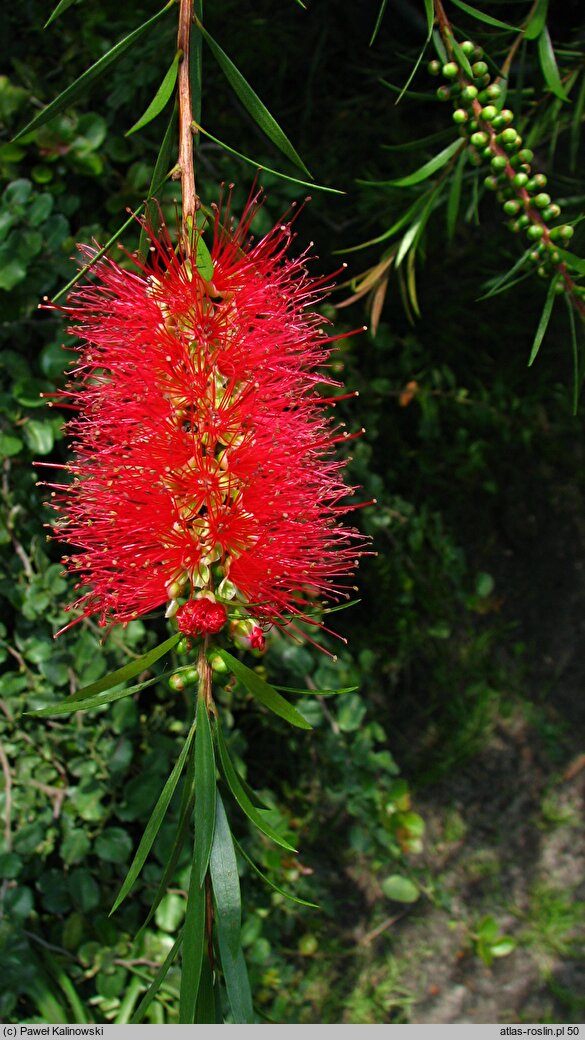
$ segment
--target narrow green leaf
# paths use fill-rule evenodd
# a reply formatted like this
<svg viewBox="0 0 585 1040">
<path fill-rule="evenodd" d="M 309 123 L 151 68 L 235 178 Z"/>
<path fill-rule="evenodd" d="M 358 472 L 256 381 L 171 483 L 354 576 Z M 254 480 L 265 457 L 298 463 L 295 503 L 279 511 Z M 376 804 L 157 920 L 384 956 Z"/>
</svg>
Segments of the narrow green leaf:
<svg viewBox="0 0 585 1040">
<path fill-rule="evenodd" d="M 195 726 L 192 726 L 175 765 L 165 784 L 147 824 L 134 858 L 110 912 L 110 915 L 114 913 L 131 890 L 144 864 L 160 828 L 181 774 L 195 733 Z"/>
<path fill-rule="evenodd" d="M 412 69 L 402 89 L 395 102 L 395 106 L 399 104 L 405 94 L 407 94 L 410 84 L 414 78 L 423 59 L 428 45 L 431 39 L 432 29 L 430 29 L 424 44 Z"/>
<path fill-rule="evenodd" d="M 396 268 L 400 266 L 417 236 L 423 221 L 424 213 L 411 225 L 401 240 L 396 259 L 395 264 Z"/>
<path fill-rule="evenodd" d="M 24 127 L 13 140 L 19 140 L 27 134 L 43 125 L 73 102 L 94 82 L 103 75 L 115 62 L 155 24 L 163 17 L 170 7 L 174 6 L 175 0 L 171 0 L 160 11 L 119 42 L 71 84 Z"/>
<path fill-rule="evenodd" d="M 216 727 L 216 737 L 222 771 L 227 784 L 234 798 L 248 819 L 263 833 L 281 847 L 289 851 L 296 852 L 296 850 L 265 821 L 266 811 L 255 808 L 243 787 L 240 779 L 231 761 L 227 747 L 224 740 L 220 724 L 218 719 Z"/>
<path fill-rule="evenodd" d="M 297 904 L 319 909 L 319 905 L 307 901 L 295 896 L 276 885 L 268 876 L 264 874 L 247 854 L 234 837 L 234 844 L 240 854 L 248 863 L 259 877 L 271 888 L 289 900 Z"/>
<path fill-rule="evenodd" d="M 542 71 L 546 83 L 550 91 L 562 101 L 568 101 L 570 100 L 564 90 L 561 81 L 554 51 L 548 28 L 545 26 L 542 32 L 538 38 L 538 53 Z"/>
<path fill-rule="evenodd" d="M 293 707 L 256 673 L 245 665 L 226 650 L 219 649 L 217 653 L 235 676 L 255 698 L 270 710 L 291 724 L 299 728 L 311 730 L 311 726 L 297 710 Z"/>
<path fill-rule="evenodd" d="M 478 297 L 478 301 L 487 299 L 501 291 L 503 286 L 511 280 L 517 272 L 523 267 L 527 260 L 532 249 L 531 245 L 509 270 L 495 279 L 485 283 L 489 288 L 487 292 Z"/>
<path fill-rule="evenodd" d="M 538 353 L 548 326 L 556 296 L 555 291 L 558 276 L 555 276 L 550 283 L 541 316 L 533 343 L 528 363 L 528 368 L 532 365 Z"/>
<path fill-rule="evenodd" d="M 183 936 L 182 967 L 179 1001 L 179 1024 L 192 1024 L 194 1020 L 205 944 L 205 920 L 206 898 L 205 885 L 201 887 L 194 861 L 191 871 Z"/>
<path fill-rule="evenodd" d="M 71 6 L 75 3 L 75 0 L 60 0 L 60 1 L 44 25 L 45 29 L 63 13 Z"/>
<path fill-rule="evenodd" d="M 182 636 L 179 631 L 151 650 L 111 673 L 72 694 L 69 699 L 71 702 L 84 699 L 109 689 L 147 670 L 157 661 L 173 648 Z"/>
<path fill-rule="evenodd" d="M 358 245 L 341 250 L 336 250 L 336 253 L 348 253 L 357 251 L 373 245 L 378 244 L 392 236 L 410 221 L 412 217 L 419 213 L 424 206 L 428 195 L 426 194 L 420 198 L 417 198 L 413 204 L 398 219 L 393 225 L 380 235 L 372 239 Z M 343 609 L 343 607 L 338 608 L 326 608 L 330 613 L 337 609 Z M 363 184 L 369 183 L 357 180 L 356 183 Z"/>
<path fill-rule="evenodd" d="M 380 8 L 379 8 L 376 20 L 369 43 L 370 48 L 374 43 L 382 22 L 387 5 L 388 0 L 381 0 Z M 425 4 L 429 1 L 425 0 Z"/>
<path fill-rule="evenodd" d="M 585 74 L 583 74 L 571 121 L 569 157 L 569 167 L 572 172 L 576 171 L 579 148 L 581 137 L 581 131 L 584 119 L 585 101 Z"/>
<path fill-rule="evenodd" d="M 473 74 L 469 60 L 467 56 L 455 38 L 451 36 L 450 41 L 454 57 L 465 75 L 471 79 L 473 78 Z"/>
<path fill-rule="evenodd" d="M 207 872 L 213 839 L 216 811 L 216 771 L 212 737 L 208 711 L 203 697 L 199 695 L 197 704 L 195 750 L 195 857 L 193 869 L 198 880 L 198 884 L 202 886 Z"/>
<path fill-rule="evenodd" d="M 530 18 L 524 29 L 524 35 L 526 40 L 532 40 L 539 37 L 545 25 L 548 11 L 548 0 L 538 0 Z"/>
<path fill-rule="evenodd" d="M 360 688 L 357 686 L 347 687 L 334 690 L 328 689 L 308 689 L 279 686 L 274 687 L 280 691 L 305 696 L 322 696 L 324 697 L 335 696 L 354 692 Z"/>
<path fill-rule="evenodd" d="M 312 176 L 284 132 L 240 71 L 198 20 L 197 24 L 221 69 L 232 88 L 242 103 L 256 123 L 277 148 L 310 178 Z"/>
<path fill-rule="evenodd" d="M 196 267 L 201 277 L 207 281 L 212 280 L 214 273 L 214 265 L 208 248 L 203 238 L 202 232 L 200 230 L 197 235 L 196 244 Z"/>
<path fill-rule="evenodd" d="M 192 742 L 187 763 L 176 835 L 173 844 L 172 849 L 148 912 L 147 916 L 136 935 L 135 940 L 137 942 L 147 927 L 166 892 L 170 882 L 173 878 L 178 859 L 184 845 L 190 826 L 194 805 L 194 745 Z"/>
<path fill-rule="evenodd" d="M 161 986 L 172 964 L 175 959 L 183 941 L 183 930 L 181 930 L 176 940 L 160 968 L 158 970 L 152 982 L 131 1019 L 129 1024 L 138 1024 L 143 1021 L 145 1014 Z"/>
<path fill-rule="evenodd" d="M 418 150 L 429 145 L 441 142 L 448 138 L 452 138 L 452 127 L 447 127 L 420 138 L 411 137 L 408 141 L 390 143 L 382 143 L 380 146 L 383 150 L 393 152 L 400 152 L 414 150 Z"/>
<path fill-rule="evenodd" d="M 171 97 L 174 89 L 177 78 L 179 64 L 182 58 L 182 51 L 177 51 L 173 61 L 153 99 L 143 114 L 131 128 L 126 132 L 125 136 L 127 137 L 141 129 L 157 117 L 164 109 Z"/>
<path fill-rule="evenodd" d="M 304 181 L 289 175 L 284 174 L 277 170 L 268 167 L 245 155 L 228 146 L 225 142 L 221 141 L 198 124 L 197 128 L 199 132 L 203 134 L 219 146 L 231 154 L 255 167 L 255 168 L 274 175 L 282 179 L 302 186 L 309 187 L 314 190 L 318 190 L 330 193 L 343 195 L 346 192 L 312 182 Z"/>
<path fill-rule="evenodd" d="M 135 694 L 161 680 L 173 672 L 169 672 L 153 677 L 127 689 L 101 694 L 81 700 L 68 699 L 55 705 L 51 705 L 41 709 L 23 713 L 32 717 L 48 717 L 64 715 L 79 711 L 97 708 Z"/>
<path fill-rule="evenodd" d="M 505 22 L 486 13 L 475 7 L 460 0 L 453 0 L 454 5 L 477 20 L 496 28 L 510 31 L 517 32 L 517 28 Z"/>
<path fill-rule="evenodd" d="M 449 191 L 447 206 L 447 233 L 448 241 L 452 241 L 457 223 L 460 205 L 463 176 L 464 169 L 467 158 L 467 152 L 462 152 L 457 161 L 453 174 Z"/>
<path fill-rule="evenodd" d="M 239 877 L 236 857 L 231 832 L 221 797 L 218 793 L 216 804 L 216 813 L 215 828 L 210 860 L 210 870 L 213 893 L 215 898 L 217 919 L 222 921 L 226 941 L 233 957 L 236 957 L 240 944 L 241 922 L 241 899 Z"/>
<path fill-rule="evenodd" d="M 232 952 L 225 929 L 224 922 L 218 917 L 217 924 L 217 932 L 221 963 L 229 1002 L 235 1024 L 250 1024 L 254 1022 L 254 1013 L 251 993 L 247 970 L 242 950 L 240 946 L 235 956 Z"/>
<path fill-rule="evenodd" d="M 216 1013 L 216 1006 L 213 977 L 208 958 L 204 957 L 202 962 L 202 966 L 195 1017 L 195 1022 L 197 1025 L 206 1024 L 220 1024 L 221 1022 Z"/>
<path fill-rule="evenodd" d="M 448 55 L 438 27 L 433 30 L 432 36 L 433 44 L 439 59 L 444 65 L 448 60 Z"/>
<path fill-rule="evenodd" d="M 155 224 L 154 213 L 155 208 L 151 202 L 152 198 L 164 184 L 172 172 L 172 148 L 174 140 L 174 134 L 178 110 L 177 104 L 175 104 L 156 160 L 145 204 L 145 225 Z M 146 256 L 148 241 L 148 235 L 144 224 L 141 228 L 138 251 L 142 256 Z"/>
<path fill-rule="evenodd" d="M 360 181 L 359 183 L 377 186 L 384 186 L 407 187 L 415 185 L 422 182 L 430 177 L 444 167 L 456 153 L 464 148 L 464 142 L 458 138 L 430 160 L 407 176 L 396 179 L 385 181 Z"/>
<path fill-rule="evenodd" d="M 434 7 L 433 0 L 424 0 L 426 17 L 427 17 L 427 25 L 429 36 L 433 35 L 432 34 L 434 22 Z"/>
</svg>

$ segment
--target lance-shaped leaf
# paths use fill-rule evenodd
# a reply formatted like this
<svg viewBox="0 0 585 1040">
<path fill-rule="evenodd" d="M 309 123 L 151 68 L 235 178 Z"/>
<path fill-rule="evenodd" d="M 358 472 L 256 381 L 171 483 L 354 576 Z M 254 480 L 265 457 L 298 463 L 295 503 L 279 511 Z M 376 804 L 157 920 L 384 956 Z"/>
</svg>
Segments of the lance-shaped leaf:
<svg viewBox="0 0 585 1040">
<path fill-rule="evenodd" d="M 150 19 L 120 41 L 71 84 L 41 112 L 30 121 L 16 136 L 13 140 L 19 140 L 27 134 L 43 125 L 64 109 L 77 100 L 80 95 L 98 79 L 106 73 L 108 69 L 154 25 L 162 18 L 170 7 L 174 6 L 175 0 L 171 0 L 168 4 Z"/>
<path fill-rule="evenodd" d="M 539 323 L 533 343 L 528 363 L 529 368 L 532 365 L 538 353 L 549 323 L 556 295 L 556 287 L 558 276 L 555 276 L 550 283 Z"/>
<path fill-rule="evenodd" d="M 374 43 L 382 22 L 387 5 L 388 0 L 381 0 L 380 6 L 372 34 L 368 45 L 371 47 Z M 426 4 L 429 0 L 425 0 Z"/>
<path fill-rule="evenodd" d="M 467 152 L 462 152 L 457 161 L 451 181 L 449 192 L 447 207 L 447 233 L 448 241 L 452 241 L 455 231 L 459 211 L 464 168 L 467 160 Z"/>
<path fill-rule="evenodd" d="M 239 947 L 235 956 L 232 952 L 226 932 L 224 923 L 218 916 L 217 923 L 217 931 L 221 962 L 229 1002 L 235 1024 L 250 1024 L 254 1022 L 254 1013 L 250 986 L 245 961 L 241 947 Z"/>
<path fill-rule="evenodd" d="M 72 702 L 84 699 L 109 689 L 147 670 L 157 661 L 173 648 L 182 636 L 179 631 L 156 647 L 111 673 L 97 680 L 93 683 L 77 691 L 68 699 Z"/>
<path fill-rule="evenodd" d="M 305 181 L 283 173 L 279 171 L 266 166 L 228 146 L 225 142 L 221 141 L 197 123 L 197 131 L 203 134 L 223 149 L 238 158 L 252 165 L 256 169 L 275 175 L 284 180 L 303 186 L 309 187 L 314 190 L 318 190 L 341 195 L 346 193 L 340 190 L 318 184 L 314 182 Z"/>
<path fill-rule="evenodd" d="M 150 201 L 172 173 L 172 149 L 178 108 L 175 104 L 157 157 L 145 205 L 145 222 L 147 226 L 154 223 L 153 212 L 155 208 Z M 144 224 L 141 229 L 138 250 L 145 257 L 148 241 L 148 235 Z"/>
<path fill-rule="evenodd" d="M 126 697 L 131 696 L 158 682 L 173 672 L 169 672 L 151 678 L 126 689 L 103 693 L 80 700 L 71 698 L 55 705 L 50 705 L 41 709 L 23 713 L 35 717 L 49 717 L 69 714 L 79 711 L 100 707 L 106 704 L 115 702 Z"/>
<path fill-rule="evenodd" d="M 524 35 L 525 39 L 530 40 L 536 39 L 541 33 L 545 25 L 548 11 L 548 0 L 537 0 L 537 2 L 531 10 L 529 20 L 524 29 Z"/>
<path fill-rule="evenodd" d="M 183 941 L 183 930 L 181 930 L 176 940 L 160 968 L 158 970 L 153 980 L 130 1021 L 130 1024 L 138 1024 L 143 1021 L 145 1015 L 149 1007 L 164 981 L 168 972 L 178 953 Z"/>
<path fill-rule="evenodd" d="M 215 730 L 218 750 L 222 772 L 228 786 L 237 803 L 248 818 L 258 829 L 277 844 L 288 851 L 296 852 L 293 846 L 272 828 L 265 818 L 267 814 L 266 810 L 259 809 L 254 806 L 243 786 L 239 776 L 232 763 L 223 736 L 220 724 L 218 719 Z"/>
<path fill-rule="evenodd" d="M 241 899 L 239 877 L 236 857 L 231 832 L 221 797 L 217 794 L 215 828 L 210 860 L 210 871 L 213 893 L 215 898 L 217 919 L 222 921 L 226 941 L 233 956 L 236 957 L 240 944 L 241 922 Z"/>
<path fill-rule="evenodd" d="M 77 1 L 75 0 L 60 0 L 60 1 L 46 22 L 44 26 L 45 29 L 55 20 L 71 6 Z"/>
<path fill-rule="evenodd" d="M 548 28 L 545 25 L 538 39 L 538 53 L 542 71 L 547 85 L 550 91 L 563 101 L 570 101 L 562 85 L 554 51 Z"/>
<path fill-rule="evenodd" d="M 198 20 L 197 24 L 223 73 L 241 102 L 259 127 L 281 152 L 310 178 L 312 176 L 286 135 L 249 83 L 228 56 Z"/>
<path fill-rule="evenodd" d="M 192 1024 L 194 1021 L 205 943 L 206 894 L 205 887 L 200 885 L 196 869 L 193 863 L 188 891 L 186 915 L 183 932 L 182 968 L 179 1001 L 179 1024 Z"/>
<path fill-rule="evenodd" d="M 215 762 L 209 717 L 204 698 L 199 695 L 197 705 L 196 722 L 195 757 L 195 856 L 193 869 L 198 880 L 199 885 L 203 885 L 208 866 L 213 839 L 215 822 L 216 782 Z"/>
<path fill-rule="evenodd" d="M 465 143 L 461 139 L 457 139 L 418 169 L 407 176 L 396 179 L 385 181 L 361 181 L 358 183 L 382 186 L 409 187 L 418 184 L 428 179 L 445 166 L 456 153 L 465 147 Z"/>
<path fill-rule="evenodd" d="M 214 271 L 214 267 L 211 255 L 201 233 L 198 232 L 196 242 L 196 266 L 200 275 L 204 280 L 209 281 L 213 278 Z"/>
<path fill-rule="evenodd" d="M 296 688 L 286 687 L 278 685 L 277 689 L 284 692 L 305 696 L 320 696 L 324 697 L 335 696 L 354 692 L 360 688 L 358 686 L 346 687 L 334 690 L 328 689 L 318 689 Z"/>
<path fill-rule="evenodd" d="M 208 1024 L 220 1024 L 222 1019 L 217 1016 L 217 1011 L 212 970 L 207 957 L 204 957 L 203 960 L 197 1000 L 195 1020 L 197 1025 Z"/>
<path fill-rule="evenodd" d="M 226 650 L 220 649 L 216 651 L 232 673 L 246 688 L 248 692 L 273 712 L 293 725 L 303 729 L 313 729 L 306 719 L 254 671 L 246 666 Z"/>
<path fill-rule="evenodd" d="M 517 28 L 499 19 L 494 17 L 467 3 L 462 0 L 453 0 L 453 4 L 477 20 L 496 28 L 517 32 Z"/>
<path fill-rule="evenodd" d="M 165 75 L 161 84 L 153 99 L 143 114 L 131 128 L 127 131 L 125 137 L 129 136 L 145 126 L 157 117 L 164 109 L 171 97 L 174 89 L 177 78 L 179 64 L 183 56 L 183 52 L 178 50 L 170 67 Z"/>
<path fill-rule="evenodd" d="M 188 734 L 178 759 L 172 771 L 165 784 L 148 822 L 131 865 L 110 912 L 110 916 L 118 908 L 130 891 L 142 868 L 158 833 L 186 761 L 195 731 L 195 726 L 192 726 Z"/>
<path fill-rule="evenodd" d="M 247 854 L 235 838 L 234 840 L 235 846 L 240 854 L 248 863 L 259 877 L 270 887 L 284 897 L 295 903 L 309 907 L 319 909 L 319 905 L 307 901 L 295 896 L 276 885 L 268 876 L 264 874 Z"/>
</svg>

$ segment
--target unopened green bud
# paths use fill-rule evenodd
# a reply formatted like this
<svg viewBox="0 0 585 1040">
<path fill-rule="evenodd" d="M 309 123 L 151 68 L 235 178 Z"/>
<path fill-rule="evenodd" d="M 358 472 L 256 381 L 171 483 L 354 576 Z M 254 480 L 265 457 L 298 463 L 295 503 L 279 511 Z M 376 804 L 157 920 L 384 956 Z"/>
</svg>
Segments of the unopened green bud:
<svg viewBox="0 0 585 1040">
<path fill-rule="evenodd" d="M 507 161 L 505 157 L 500 155 L 497 155 L 492 158 L 491 163 L 491 168 L 494 173 L 499 173 L 506 169 L 507 165 Z"/>
<path fill-rule="evenodd" d="M 539 209 L 543 210 L 549 206 L 551 202 L 551 198 L 548 194 L 543 192 L 536 195 L 533 201 L 535 206 Z"/>
<path fill-rule="evenodd" d="M 448 101 L 451 95 L 449 87 L 445 86 L 440 86 L 436 92 L 436 96 L 438 100 L 443 101 Z"/>
<path fill-rule="evenodd" d="M 531 222 L 527 214 L 523 213 L 519 217 L 517 222 L 521 230 L 529 226 Z"/>
<path fill-rule="evenodd" d="M 518 200 L 514 199 L 510 199 L 504 203 L 503 208 L 504 212 L 509 216 L 515 216 L 521 208 L 521 204 Z"/>
<path fill-rule="evenodd" d="M 531 192 L 537 191 L 543 189 L 547 183 L 547 179 L 545 175 L 541 173 L 536 173 L 530 180 L 527 186 L 528 190 Z"/>
<path fill-rule="evenodd" d="M 472 41 L 466 40 L 461 43 L 461 48 L 464 54 L 468 57 L 474 53 L 475 49 L 475 45 Z"/>
<path fill-rule="evenodd" d="M 488 190 L 492 191 L 496 191 L 498 187 L 497 179 L 493 176 L 487 176 L 484 181 L 484 185 Z"/>
<path fill-rule="evenodd" d="M 470 141 L 474 146 L 478 148 L 485 147 L 489 140 L 489 137 L 487 133 L 483 131 L 477 131 L 471 135 Z"/>
<path fill-rule="evenodd" d="M 534 154 L 532 150 L 528 148 L 525 148 L 520 150 L 518 154 L 518 158 L 521 163 L 530 164 L 534 158 Z"/>
<path fill-rule="evenodd" d="M 433 60 L 429 62 L 427 67 L 428 71 L 431 75 L 436 76 L 440 74 L 442 66 L 439 60 Z"/>
<path fill-rule="evenodd" d="M 476 61 L 472 66 L 472 72 L 475 79 L 479 78 L 484 76 L 488 71 L 488 66 L 485 61 Z"/>
<path fill-rule="evenodd" d="M 469 115 L 467 111 L 463 108 L 459 108 L 454 111 L 452 117 L 454 122 L 459 125 L 464 124 L 469 119 Z"/>
<path fill-rule="evenodd" d="M 553 203 L 543 210 L 542 213 L 543 219 L 548 222 L 559 217 L 561 210 L 559 205 L 555 203 Z"/>
<path fill-rule="evenodd" d="M 481 109 L 481 117 L 484 121 L 489 122 L 494 119 L 497 114 L 497 109 L 492 105 L 488 105 Z"/>
<path fill-rule="evenodd" d="M 565 284 L 563 280 L 559 279 L 555 282 L 554 291 L 556 295 L 562 295 L 565 291 Z"/>
<path fill-rule="evenodd" d="M 526 234 L 530 241 L 538 241 L 543 238 L 544 234 L 544 229 L 541 225 L 535 224 L 531 224 L 527 229 Z"/>
<path fill-rule="evenodd" d="M 472 101 L 476 99 L 478 94 L 478 91 L 476 87 L 468 83 L 463 89 L 461 93 L 462 98 L 467 101 Z"/>
<path fill-rule="evenodd" d="M 513 178 L 512 182 L 516 188 L 520 189 L 525 187 L 528 182 L 528 175 L 522 172 L 517 172 Z"/>
<path fill-rule="evenodd" d="M 459 66 L 455 62 L 451 61 L 442 66 L 442 72 L 446 79 L 455 79 L 459 72 Z"/>
<path fill-rule="evenodd" d="M 511 127 L 503 130 L 498 136 L 498 140 L 504 145 L 515 144 L 518 138 L 518 135 L 515 129 Z"/>
</svg>

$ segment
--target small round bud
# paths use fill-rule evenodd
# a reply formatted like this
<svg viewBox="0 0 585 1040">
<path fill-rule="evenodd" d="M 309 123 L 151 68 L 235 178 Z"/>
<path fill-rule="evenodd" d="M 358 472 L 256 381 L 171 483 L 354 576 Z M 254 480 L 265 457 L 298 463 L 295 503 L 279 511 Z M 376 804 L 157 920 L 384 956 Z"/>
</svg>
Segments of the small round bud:
<svg viewBox="0 0 585 1040">
<path fill-rule="evenodd" d="M 480 148 L 486 146 L 489 140 L 489 137 L 487 133 L 483 131 L 477 131 L 471 135 L 470 141 L 475 147 Z"/>
<path fill-rule="evenodd" d="M 547 179 L 545 175 L 541 173 L 536 173 L 530 180 L 527 186 L 528 190 L 531 192 L 537 191 L 543 189 L 547 183 Z"/>
<path fill-rule="evenodd" d="M 529 226 L 531 222 L 529 216 L 523 212 L 518 218 L 517 222 L 520 228 L 523 229 Z"/>
<path fill-rule="evenodd" d="M 484 160 L 490 160 L 492 156 L 492 151 L 490 146 L 488 145 L 487 147 L 482 150 L 482 156 Z"/>
<path fill-rule="evenodd" d="M 498 187 L 497 179 L 493 176 L 487 176 L 484 180 L 484 185 L 486 189 L 492 191 L 496 191 Z"/>
<path fill-rule="evenodd" d="M 507 161 L 505 157 L 500 155 L 497 155 L 492 158 L 491 163 L 491 168 L 494 173 L 499 173 L 506 169 L 507 165 Z"/>
<path fill-rule="evenodd" d="M 534 263 L 539 263 L 540 261 L 540 252 L 536 249 L 531 251 L 529 254 L 529 259 Z"/>
<path fill-rule="evenodd" d="M 558 230 L 561 239 L 565 241 L 569 240 L 573 237 L 574 233 L 574 228 L 570 225 L 562 225 Z"/>
<path fill-rule="evenodd" d="M 469 57 L 474 53 L 475 49 L 475 45 L 472 41 L 466 40 L 461 43 L 461 48 L 464 54 Z"/>
<path fill-rule="evenodd" d="M 515 144 L 518 138 L 518 135 L 515 129 L 511 127 L 503 130 L 498 136 L 498 140 L 504 145 Z"/>
<path fill-rule="evenodd" d="M 528 148 L 525 148 L 520 150 L 518 154 L 518 158 L 521 163 L 530 164 L 534 158 L 534 154 L 532 150 Z"/>
<path fill-rule="evenodd" d="M 190 649 L 190 642 L 187 638 L 183 637 L 179 641 L 176 646 L 175 650 L 178 655 L 182 656 L 188 653 Z"/>
<path fill-rule="evenodd" d="M 185 689 L 185 685 L 182 674 L 175 674 L 170 676 L 168 681 L 170 689 L 175 692 L 181 692 Z"/>
<path fill-rule="evenodd" d="M 485 76 L 488 71 L 488 66 L 485 61 L 477 61 L 471 66 L 473 75 L 475 79 Z"/>
<path fill-rule="evenodd" d="M 443 101 L 448 101 L 451 95 L 449 87 L 445 86 L 440 86 L 436 92 L 436 96 L 438 100 Z"/>
<path fill-rule="evenodd" d="M 450 79 L 455 79 L 459 72 L 459 66 L 455 62 L 451 61 L 442 66 L 442 72 L 445 78 Z"/>
<path fill-rule="evenodd" d="M 474 101 L 477 97 L 478 91 L 476 87 L 468 83 L 463 89 L 461 93 L 462 98 L 467 101 Z"/>
<path fill-rule="evenodd" d="M 563 280 L 560 279 L 555 282 L 554 291 L 556 295 L 562 295 L 565 291 L 565 284 Z"/>
<path fill-rule="evenodd" d="M 481 109 L 481 117 L 484 121 L 489 122 L 495 118 L 497 114 L 497 109 L 492 105 L 487 105 Z"/>
<path fill-rule="evenodd" d="M 547 208 L 551 202 L 551 196 L 544 192 L 537 194 L 533 200 L 534 204 L 537 208 L 542 210 Z"/>
<path fill-rule="evenodd" d="M 434 76 L 438 76 L 440 74 L 442 66 L 439 60 L 433 60 L 429 62 L 427 68 L 429 73 Z"/>
<path fill-rule="evenodd" d="M 561 210 L 560 206 L 556 203 L 552 203 L 551 205 L 545 208 L 542 212 L 543 219 L 548 222 L 559 217 L 560 216 Z"/>
<path fill-rule="evenodd" d="M 503 208 L 504 212 L 509 216 L 515 216 L 521 208 L 521 204 L 518 200 L 514 199 L 510 199 L 504 203 Z"/>
<path fill-rule="evenodd" d="M 459 108 L 454 111 L 452 117 L 454 122 L 459 125 L 463 124 L 468 121 L 469 116 L 467 111 L 463 108 Z"/>
<path fill-rule="evenodd" d="M 522 172 L 519 172 L 514 175 L 512 182 L 516 188 L 520 189 L 525 187 L 528 182 L 528 175 Z"/>
<path fill-rule="evenodd" d="M 502 94 L 502 89 L 500 85 L 496 83 L 489 85 L 486 89 L 485 93 L 487 94 L 490 100 L 496 100 L 500 98 Z"/>
<path fill-rule="evenodd" d="M 542 226 L 537 224 L 531 224 L 527 229 L 526 233 L 529 240 L 534 242 L 538 241 L 543 238 L 544 234 L 544 230 Z"/>
</svg>

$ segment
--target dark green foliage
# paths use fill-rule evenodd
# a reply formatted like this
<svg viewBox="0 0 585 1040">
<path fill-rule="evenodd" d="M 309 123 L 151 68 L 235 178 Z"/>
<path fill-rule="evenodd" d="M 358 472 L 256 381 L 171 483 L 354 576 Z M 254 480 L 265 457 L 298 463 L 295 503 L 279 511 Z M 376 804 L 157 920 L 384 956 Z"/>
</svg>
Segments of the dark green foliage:
<svg viewBox="0 0 585 1040">
<path fill-rule="evenodd" d="M 355 516 L 379 555 L 363 562 L 358 605 L 324 618 L 349 644 L 325 637 L 339 661 L 274 633 L 265 659 L 245 661 L 257 686 L 217 671 L 217 756 L 224 810 L 233 832 L 244 905 L 242 939 L 256 1010 L 277 1021 L 389 1021 L 407 1018 L 409 1001 L 384 960 L 388 948 L 372 943 L 373 968 L 355 935 L 377 929 L 395 911 L 415 914 L 436 896 L 433 859 L 425 858 L 425 814 L 418 805 L 436 783 L 465 769 L 511 712 L 526 715 L 529 732 L 555 762 L 570 746 L 577 708 L 537 698 L 524 681 L 533 653 L 522 626 L 531 608 L 512 563 L 531 540 L 529 517 L 546 497 L 582 480 L 582 414 L 570 416 L 583 373 L 581 322 L 555 303 L 554 281 L 531 277 L 530 253 L 510 233 L 484 181 L 490 170 L 471 164 L 466 130 L 453 129 L 450 104 L 439 105 L 424 61 L 396 106 L 429 31 L 429 3 L 315 3 L 309 8 L 263 3 L 206 5 L 205 26 L 235 62 L 252 93 L 234 91 L 205 51 L 202 123 L 215 138 L 294 179 L 294 173 L 249 113 L 261 96 L 282 132 L 320 183 L 347 196 L 317 194 L 298 224 L 299 250 L 314 238 L 323 271 L 336 267 L 333 251 L 347 251 L 349 283 L 325 305 L 342 330 L 370 321 L 375 333 L 341 341 L 336 373 L 362 396 L 337 408 L 350 428 L 368 427 L 352 449 L 351 477 L 377 505 Z M 170 170 L 176 160 L 173 125 L 160 152 L 170 110 L 127 137 L 152 100 L 174 55 L 175 28 L 171 11 L 86 96 L 13 143 L 34 114 L 159 8 L 155 2 L 121 6 L 87 1 L 68 7 L 42 35 L 47 6 L 34 2 L 3 14 L 6 55 L 0 85 L 0 167 L 5 183 L 0 204 L 0 448 L 3 458 L 0 597 L 0 794 L 4 820 L 0 848 L 0 961 L 3 1021 L 82 1022 L 177 1022 L 182 928 L 192 937 L 181 1004 L 186 1019 L 196 1012 L 188 985 L 202 969 L 199 1016 L 250 1015 L 247 979 L 233 937 L 237 906 L 234 860 L 223 830 L 203 835 L 220 916 L 224 981 L 215 990 L 192 950 L 201 952 L 201 890 L 194 876 L 185 924 L 190 877 L 194 764 L 188 759 L 160 804 L 161 791 L 182 750 L 193 717 L 195 686 L 147 682 L 169 671 L 166 658 L 135 665 L 140 690 L 88 713 L 45 719 L 23 714 L 56 705 L 86 685 L 98 696 L 105 671 L 129 664 L 169 636 L 161 619 L 144 619 L 108 635 L 88 621 L 53 639 L 75 594 L 43 529 L 51 470 L 33 469 L 33 461 L 64 461 L 62 422 L 39 397 L 61 383 L 68 358 L 60 315 L 36 307 L 70 280 L 76 241 L 106 241 Z M 515 122 L 575 230 L 568 261 L 578 280 L 583 274 L 581 139 L 585 93 L 581 48 L 582 13 L 568 3 L 564 17 L 535 6 L 506 87 Z M 480 60 L 465 48 L 466 36 L 481 42 L 493 76 L 529 4 L 471 6 L 458 2 L 448 6 L 461 69 Z M 206 206 L 217 199 L 219 180 L 236 181 L 232 208 L 241 210 L 250 184 L 251 168 L 201 135 L 197 186 Z M 253 230 L 260 236 L 298 194 L 299 188 L 271 173 L 261 176 L 270 197 Z M 487 963 L 507 939 L 494 916 L 474 915 L 469 941 Z M 392 992 L 363 1006 L 363 964 L 382 973 Z M 157 196 L 172 227 L 178 186 L 168 179 Z M 525 941 L 534 943 L 550 901 L 536 900 Z M 282 687 L 289 708 L 260 697 L 266 681 Z M 140 226 L 131 218 L 121 240 L 129 252 L 139 246 Z M 294 731 L 271 710 L 275 704 L 314 729 Z M 112 917 L 109 913 L 128 871 L 135 885 Z M 472 96 L 455 108 L 457 126 L 467 126 Z M 306 690 L 348 689 L 336 697 L 291 693 Z M 214 746 L 206 742 L 198 766 L 210 769 Z M 583 1008 L 557 983 L 569 1014 Z M 332 309 L 351 294 L 358 297 L 351 311 Z M 138 846 L 150 818 L 147 857 Z M 171 870 L 164 866 L 179 830 Z M 170 667 L 186 663 L 175 647 Z"/>
</svg>

